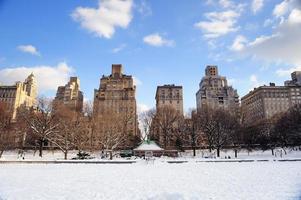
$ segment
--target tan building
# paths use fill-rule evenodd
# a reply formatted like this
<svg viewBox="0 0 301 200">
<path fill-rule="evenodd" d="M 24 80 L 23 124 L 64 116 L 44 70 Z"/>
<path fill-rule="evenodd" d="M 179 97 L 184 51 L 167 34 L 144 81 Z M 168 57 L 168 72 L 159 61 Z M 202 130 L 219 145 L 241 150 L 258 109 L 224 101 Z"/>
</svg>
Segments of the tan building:
<svg viewBox="0 0 301 200">
<path fill-rule="evenodd" d="M 180 113 L 180 115 L 183 115 L 183 90 L 182 86 L 176 86 L 173 84 L 171 85 L 167 85 L 159 86 L 157 87 L 156 96 L 156 106 L 157 110 L 161 107 L 166 106 L 170 106 Z"/>
<path fill-rule="evenodd" d="M 138 130 L 137 113 L 135 93 L 136 93 L 136 87 L 133 82 L 133 78 L 131 75 L 127 75 L 123 74 L 123 69 L 121 64 L 112 64 L 112 71 L 111 75 L 107 76 L 103 75 L 100 80 L 100 84 L 99 89 L 94 89 L 94 97 L 93 112 L 94 118 L 99 119 L 103 116 L 111 113 L 118 116 L 126 116 L 129 120 L 126 127 L 126 131 L 129 135 L 136 136 L 139 134 Z"/>
<path fill-rule="evenodd" d="M 82 112 L 83 106 L 83 94 L 81 90 L 80 92 L 80 81 L 78 77 L 70 77 L 70 81 L 64 86 L 59 86 L 57 90 L 56 96 L 54 100 L 54 104 L 57 105 L 61 104 L 66 106 L 73 111 Z"/>
<path fill-rule="evenodd" d="M 262 119 L 269 119 L 275 115 L 285 112 L 291 107 L 296 104 L 301 104 L 301 85 L 295 84 L 296 85 L 291 84 L 288 86 L 276 86 L 272 83 L 268 86 L 263 86 L 256 88 L 250 92 L 241 99 L 242 111 L 243 122 L 249 124 Z"/>
<path fill-rule="evenodd" d="M 205 70 L 205 75 L 199 84 L 199 89 L 196 95 L 197 110 L 203 109 L 201 107 L 208 106 L 214 108 L 222 108 L 230 111 L 231 113 L 236 115 L 239 114 L 239 97 L 236 90 L 231 87 L 233 86 L 228 86 L 226 77 L 218 75 L 218 66 L 207 66 Z"/>
<path fill-rule="evenodd" d="M 25 80 L 24 82 L 16 82 L 16 84 L 11 86 L 1 86 L 0 84 L 0 101 L 6 103 L 6 104 L 9 108 L 11 112 L 12 121 L 13 120 L 15 120 L 17 115 L 17 110 L 22 106 L 24 106 L 28 108 L 36 105 L 37 91 L 37 85 L 36 80 L 32 72 Z"/>
<path fill-rule="evenodd" d="M 292 73 L 291 74 L 291 78 L 292 80 L 285 81 L 285 86 L 301 86 L 301 71 L 296 71 Z"/>
</svg>

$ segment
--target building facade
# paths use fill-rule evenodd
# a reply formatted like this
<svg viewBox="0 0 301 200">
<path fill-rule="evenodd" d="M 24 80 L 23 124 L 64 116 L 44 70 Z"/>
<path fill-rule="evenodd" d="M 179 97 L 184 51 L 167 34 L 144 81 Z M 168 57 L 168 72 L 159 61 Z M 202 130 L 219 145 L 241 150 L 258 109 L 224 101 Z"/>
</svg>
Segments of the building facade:
<svg viewBox="0 0 301 200">
<path fill-rule="evenodd" d="M 80 81 L 78 77 L 70 77 L 70 81 L 64 86 L 59 86 L 57 90 L 56 96 L 54 100 L 54 105 L 64 105 L 70 109 L 70 110 L 78 112 L 82 112 L 83 106 L 83 94 L 81 90 L 80 92 Z"/>
<path fill-rule="evenodd" d="M 178 111 L 180 115 L 183 115 L 183 90 L 182 86 L 175 86 L 173 83 L 172 85 L 168 85 L 158 86 L 156 92 L 156 98 L 155 96 L 156 102 L 156 107 L 157 111 L 160 107 L 166 106 L 169 106 L 173 108 L 177 111 Z"/>
<path fill-rule="evenodd" d="M 134 84 L 132 76 L 123 74 L 123 69 L 121 64 L 112 64 L 112 73 L 108 76 L 103 75 L 100 80 L 100 84 L 99 89 L 94 89 L 94 94 L 93 115 L 96 120 L 104 119 L 106 115 L 115 115 L 116 117 L 123 116 L 119 119 L 121 120 L 125 118 L 121 118 L 126 117 L 127 119 L 125 131 L 128 135 L 135 136 L 139 135 L 137 117 L 136 96 L 135 98 L 136 91 L 136 87 Z"/>
<path fill-rule="evenodd" d="M 205 70 L 205 75 L 199 84 L 199 89 L 196 94 L 196 98 L 197 108 L 198 111 L 207 106 L 214 108 L 220 108 L 224 109 L 229 110 L 232 114 L 237 115 L 239 114 L 239 107 L 240 105 L 239 101 L 239 97 L 236 90 L 231 87 L 233 86 L 228 86 L 226 77 L 218 75 L 218 66 L 207 66 Z"/>
<path fill-rule="evenodd" d="M 35 77 L 33 73 L 31 73 L 25 80 L 24 82 L 17 81 L 15 85 L 7 86 L 1 86 L 0 84 L 0 101 L 5 103 L 9 109 L 11 113 L 11 116 L 12 120 L 15 120 L 17 115 L 18 108 L 22 107 L 23 106 L 27 108 L 33 107 L 36 105 L 37 97 L 37 83 Z"/>
<path fill-rule="evenodd" d="M 301 86 L 301 71 L 296 71 L 292 73 L 291 74 L 291 80 L 285 81 L 285 86 Z"/>
<path fill-rule="evenodd" d="M 295 72 L 292 75 L 292 81 L 285 81 L 285 86 L 276 86 L 273 82 L 268 86 L 263 86 L 256 88 L 250 92 L 241 99 L 243 123 L 249 124 L 262 119 L 269 119 L 276 115 L 287 111 L 288 109 L 296 104 L 301 104 L 301 84 L 298 83 L 298 79 L 294 79 L 294 75 L 299 74 Z"/>
</svg>

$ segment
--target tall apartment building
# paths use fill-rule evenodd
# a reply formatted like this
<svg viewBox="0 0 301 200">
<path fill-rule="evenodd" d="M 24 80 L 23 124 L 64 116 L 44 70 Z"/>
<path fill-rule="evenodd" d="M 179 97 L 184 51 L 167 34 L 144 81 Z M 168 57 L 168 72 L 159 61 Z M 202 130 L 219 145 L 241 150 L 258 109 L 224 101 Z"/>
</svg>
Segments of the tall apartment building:
<svg viewBox="0 0 301 200">
<path fill-rule="evenodd" d="M 285 112 L 291 107 L 296 104 L 301 104 L 301 86 L 298 82 L 298 79 L 294 79 L 295 74 L 300 74 L 300 72 L 293 72 L 291 81 L 285 81 L 285 86 L 276 86 L 273 82 L 268 86 L 263 86 L 256 88 L 250 92 L 241 99 L 242 111 L 242 115 L 244 123 L 251 123 L 257 120 L 266 119 L 271 119 L 274 115 Z"/>
<path fill-rule="evenodd" d="M 156 92 L 156 106 L 157 110 L 161 107 L 166 106 L 170 106 L 180 113 L 180 115 L 183 115 L 183 90 L 182 86 L 175 86 L 173 83 L 172 85 L 168 85 L 158 86 Z"/>
<path fill-rule="evenodd" d="M 13 120 L 15 120 L 17 115 L 17 111 L 21 106 L 25 106 L 27 108 L 32 107 L 36 105 L 37 91 L 37 85 L 35 77 L 33 73 L 31 73 L 25 80 L 24 82 L 17 81 L 15 85 L 8 86 L 4 86 L 0 85 L 0 101 L 5 103 L 8 107 L 11 112 L 12 121 Z"/>
<path fill-rule="evenodd" d="M 138 131 L 137 113 L 135 93 L 136 91 L 136 87 L 133 82 L 133 78 L 131 75 L 127 75 L 123 74 L 123 69 L 121 64 L 112 64 L 112 71 L 111 75 L 107 76 L 103 75 L 100 80 L 100 84 L 99 89 L 94 89 L 94 95 L 93 114 L 96 119 L 101 116 L 113 113 L 121 116 L 121 115 L 125 114 L 129 117 L 130 121 L 127 126 L 127 130 L 126 132 L 137 137 Z"/>
<path fill-rule="evenodd" d="M 78 77 L 70 77 L 70 81 L 64 86 L 59 86 L 57 90 L 56 96 L 54 100 L 54 105 L 64 105 L 66 106 L 73 111 L 82 112 L 83 106 L 83 94 L 81 90 L 80 92 L 80 81 Z"/>
<path fill-rule="evenodd" d="M 285 81 L 285 86 L 301 86 L 301 71 L 296 71 L 292 73 L 291 74 L 291 78 L 292 80 Z"/>
<path fill-rule="evenodd" d="M 228 86 L 226 77 L 218 75 L 218 66 L 207 66 L 205 70 L 205 75 L 199 84 L 199 89 L 196 94 L 196 98 L 197 108 L 198 111 L 202 109 L 202 107 L 206 106 L 214 108 L 222 108 L 230 111 L 232 114 L 237 115 L 239 114 L 239 97 L 236 90 L 231 87 L 233 86 Z"/>
</svg>

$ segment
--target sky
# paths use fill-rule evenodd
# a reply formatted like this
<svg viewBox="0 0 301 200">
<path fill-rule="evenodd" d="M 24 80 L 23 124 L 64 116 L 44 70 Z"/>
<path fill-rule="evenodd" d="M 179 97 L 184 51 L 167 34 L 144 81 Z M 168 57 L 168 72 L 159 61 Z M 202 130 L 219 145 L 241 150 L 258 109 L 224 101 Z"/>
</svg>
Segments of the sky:
<svg viewBox="0 0 301 200">
<path fill-rule="evenodd" d="M 79 76 L 81 83 L 81 89 L 84 93 L 85 100 L 93 100 L 94 89 L 99 89 L 100 76 L 111 74 L 111 64 L 123 64 L 124 73 L 133 76 L 137 87 L 137 104 L 139 112 L 155 107 L 155 93 L 157 85 L 170 84 L 183 85 L 184 105 L 185 110 L 196 107 L 196 94 L 201 79 L 204 75 L 205 65 L 217 65 L 219 69 L 219 74 L 227 77 L 229 83 L 237 90 L 240 97 L 245 96 L 252 88 L 272 82 L 282 86 L 284 81 L 290 79 L 290 72 L 301 69 L 301 0 L 162 0 L 82 0 L 72 1 L 50 0 L 0 0 L 0 84 L 12 84 L 16 81 L 23 80 L 32 72 L 36 75 L 38 82 L 39 94 L 54 97 L 58 86 L 66 84 L 70 76 Z"/>
</svg>

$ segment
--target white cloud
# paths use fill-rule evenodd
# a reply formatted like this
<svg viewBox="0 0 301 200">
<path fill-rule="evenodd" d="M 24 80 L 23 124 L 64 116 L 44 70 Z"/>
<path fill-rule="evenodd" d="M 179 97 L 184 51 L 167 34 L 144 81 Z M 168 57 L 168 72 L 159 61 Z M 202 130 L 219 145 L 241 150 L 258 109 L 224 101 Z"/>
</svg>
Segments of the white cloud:
<svg viewBox="0 0 301 200">
<path fill-rule="evenodd" d="M 17 81 L 24 81 L 27 76 L 31 73 L 33 72 L 37 80 L 38 87 L 40 92 L 43 92 L 51 90 L 56 90 L 58 86 L 66 84 L 69 78 L 73 71 L 73 68 L 69 66 L 65 62 L 61 62 L 56 66 L 49 66 L 45 65 L 30 67 L 20 66 L 22 67 L 9 68 L 5 68 L 0 70 L 0 79 L 2 82 L 2 84 L 6 84 L 9 85 L 13 84 Z"/>
<path fill-rule="evenodd" d="M 289 1 L 285 0 L 279 4 L 276 5 L 273 11 L 273 13 L 276 17 L 280 17 L 284 15 L 288 12 L 289 8 Z"/>
<path fill-rule="evenodd" d="M 126 46 L 126 44 L 121 44 L 121 45 L 113 49 L 112 48 L 112 53 L 117 53 L 123 50 Z"/>
<path fill-rule="evenodd" d="M 219 0 L 219 3 L 222 7 L 227 8 L 235 6 L 234 5 L 234 3 L 230 0 Z"/>
<path fill-rule="evenodd" d="M 293 9 L 288 18 L 288 23 L 293 24 L 299 24 L 300 26 L 301 22 L 301 10 L 297 9 Z"/>
<path fill-rule="evenodd" d="M 133 83 L 135 86 L 142 85 L 142 81 L 137 78 L 138 77 L 133 76 Z"/>
<path fill-rule="evenodd" d="M 264 4 L 264 0 L 253 0 L 251 6 L 252 12 L 255 14 L 261 10 L 263 8 Z"/>
<path fill-rule="evenodd" d="M 150 106 L 149 108 L 148 106 L 144 104 L 138 103 L 137 106 L 137 113 L 138 115 L 149 110 L 150 110 Z"/>
<path fill-rule="evenodd" d="M 197 23 L 194 24 L 195 27 L 201 29 L 204 33 L 204 37 L 207 38 L 215 38 L 228 34 L 228 33 L 237 31 L 240 28 L 235 26 L 238 18 L 240 15 L 240 13 L 236 11 L 232 10 L 227 10 L 229 11 L 218 12 L 214 12 L 206 13 L 205 16 L 208 20 L 209 21 L 201 21 Z"/>
<path fill-rule="evenodd" d="M 263 27 L 267 27 L 270 26 L 274 24 L 274 20 L 268 18 L 268 19 L 265 20 L 263 25 L 265 26 Z"/>
<path fill-rule="evenodd" d="M 16 48 L 21 51 L 26 53 L 30 53 L 30 54 L 39 56 L 40 54 L 37 49 L 37 48 L 32 45 L 21 45 Z"/>
<path fill-rule="evenodd" d="M 132 19 L 132 14 L 133 0 L 99 0 L 99 7 L 95 8 L 77 7 L 72 14 L 73 19 L 79 22 L 83 28 L 95 34 L 99 37 L 111 38 L 115 32 L 116 27 L 127 28 Z"/>
<path fill-rule="evenodd" d="M 175 44 L 176 43 L 172 40 L 169 40 L 164 38 L 157 33 L 152 34 L 148 35 L 143 38 L 144 43 L 149 44 L 149 45 L 158 47 L 163 46 L 174 46 Z"/>
<path fill-rule="evenodd" d="M 249 79 L 249 80 L 251 84 L 251 88 L 248 90 L 253 90 L 253 88 L 256 88 L 264 84 L 260 81 L 259 81 L 257 76 L 253 74 L 252 74 Z"/>
<path fill-rule="evenodd" d="M 291 10 L 296 9 L 301 9 L 301 1 L 299 0 L 283 0 L 282 2 L 276 5 L 273 11 L 273 15 L 279 18 L 285 17 Z"/>
<path fill-rule="evenodd" d="M 288 69 L 282 69 L 282 68 L 277 70 L 276 73 L 278 76 L 282 77 L 286 77 L 290 76 L 291 73 L 295 71 L 301 71 L 301 64 L 300 66 L 294 67 L 292 67 Z"/>
<path fill-rule="evenodd" d="M 259 36 L 245 45 L 242 49 L 238 50 L 243 54 L 250 55 L 254 58 L 262 60 L 270 63 L 285 64 L 295 67 L 301 65 L 301 42 L 300 38 L 301 34 L 301 1 L 292 0 L 290 1 L 284 1 L 280 4 L 276 6 L 274 10 L 274 15 L 276 10 L 277 16 L 282 16 L 278 24 L 272 29 L 273 33 L 269 35 L 265 35 Z M 280 9 L 279 7 L 287 7 L 285 8 Z M 282 6 L 285 4 L 287 6 Z"/>
<path fill-rule="evenodd" d="M 236 51 L 242 51 L 240 50 L 244 49 L 245 46 L 248 41 L 247 40 L 244 36 L 240 35 L 238 35 L 235 39 L 233 43 L 230 48 L 231 50 Z"/>
</svg>

